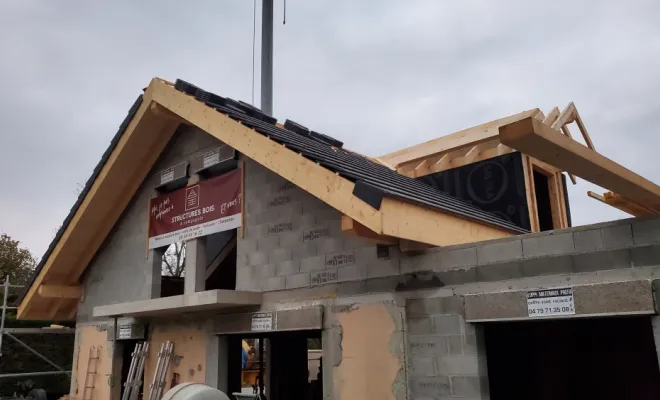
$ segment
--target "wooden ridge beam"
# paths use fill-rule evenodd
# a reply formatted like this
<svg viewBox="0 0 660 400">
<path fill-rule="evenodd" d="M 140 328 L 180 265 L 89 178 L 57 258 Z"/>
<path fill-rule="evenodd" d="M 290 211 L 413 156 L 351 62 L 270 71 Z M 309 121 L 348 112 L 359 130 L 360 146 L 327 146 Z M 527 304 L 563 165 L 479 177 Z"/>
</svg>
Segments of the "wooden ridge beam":
<svg viewBox="0 0 660 400">
<path fill-rule="evenodd" d="M 82 294 L 82 289 L 80 286 L 52 285 L 43 284 L 39 286 L 38 295 L 43 298 L 54 299 L 79 299 Z"/>
<path fill-rule="evenodd" d="M 558 168 L 581 177 L 590 182 L 617 193 L 626 193 L 628 198 L 644 206 L 655 209 L 660 205 L 660 186 L 637 174 L 569 137 L 533 118 L 528 118 L 503 126 L 499 130 L 500 141 L 504 144 Z"/>
</svg>

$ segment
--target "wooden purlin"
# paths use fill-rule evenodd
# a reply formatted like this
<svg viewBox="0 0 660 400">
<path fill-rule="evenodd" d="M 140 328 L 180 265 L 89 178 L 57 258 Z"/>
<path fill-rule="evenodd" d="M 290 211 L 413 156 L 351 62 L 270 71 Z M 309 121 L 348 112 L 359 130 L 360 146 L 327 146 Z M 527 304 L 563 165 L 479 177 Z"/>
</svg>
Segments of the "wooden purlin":
<svg viewBox="0 0 660 400">
<path fill-rule="evenodd" d="M 660 212 L 636 203 L 633 201 L 613 192 L 607 192 L 601 195 L 591 191 L 587 191 L 588 196 L 610 206 L 611 206 L 636 217 L 642 217 L 660 214 Z"/>
<path fill-rule="evenodd" d="M 528 118 L 523 120 L 501 127 L 499 136 L 502 143 L 549 164 L 580 177 L 592 183 L 617 193 L 626 193 L 629 199 L 643 206 L 653 209 L 660 207 L 660 186 L 639 175 L 554 129 L 532 118 Z"/>
</svg>

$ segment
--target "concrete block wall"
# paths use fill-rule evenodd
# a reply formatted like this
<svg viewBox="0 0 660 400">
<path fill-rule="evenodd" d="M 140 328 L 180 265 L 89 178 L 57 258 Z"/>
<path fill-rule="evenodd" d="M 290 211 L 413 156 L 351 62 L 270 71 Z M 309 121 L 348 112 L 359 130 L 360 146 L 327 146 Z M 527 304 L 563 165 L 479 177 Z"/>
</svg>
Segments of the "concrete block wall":
<svg viewBox="0 0 660 400">
<path fill-rule="evenodd" d="M 489 394 L 485 349 L 481 327 L 466 323 L 463 317 L 463 297 L 459 296 L 410 299 L 406 302 L 407 367 L 409 387 L 409 400 L 416 400 L 466 398 L 473 399 L 487 399 Z"/>
<path fill-rule="evenodd" d="M 159 179 L 158 173 L 162 170 L 185 160 L 189 160 L 197 153 L 218 146 L 221 142 L 203 131 L 183 127 L 176 132 L 125 210 L 91 262 L 82 278 L 84 293 L 78 308 L 77 318 L 79 322 L 90 320 L 94 306 L 113 304 L 137 300 L 143 300 L 160 296 L 160 270 L 153 260 L 154 252 L 147 252 L 147 223 L 148 219 L 147 208 L 148 202 Z"/>
<path fill-rule="evenodd" d="M 660 217 L 621 220 L 561 230 L 516 236 L 509 238 L 431 250 L 419 255 L 401 257 L 401 274 L 418 274 L 422 272 L 430 272 L 445 285 L 457 285 L 475 282 L 488 282 L 554 275 L 570 274 L 619 269 L 626 269 L 660 265 Z"/>
<path fill-rule="evenodd" d="M 377 258 L 377 246 L 365 240 L 344 235 L 341 230 L 341 213 L 252 160 L 245 159 L 245 233 L 243 238 L 239 238 L 237 251 L 238 255 L 237 290 L 276 291 L 390 276 L 400 275 L 399 262 L 400 254 L 396 248 L 390 246 L 389 257 Z"/>
</svg>

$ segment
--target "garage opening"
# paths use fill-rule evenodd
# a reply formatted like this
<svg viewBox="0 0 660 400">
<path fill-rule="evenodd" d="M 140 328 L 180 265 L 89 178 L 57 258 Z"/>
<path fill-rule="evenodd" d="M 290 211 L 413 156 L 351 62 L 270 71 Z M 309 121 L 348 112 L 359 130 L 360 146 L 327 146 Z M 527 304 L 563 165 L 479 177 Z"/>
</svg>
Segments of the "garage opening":
<svg viewBox="0 0 660 400">
<path fill-rule="evenodd" d="M 311 400 L 322 400 L 323 388 L 321 365 L 321 330 L 311 331 L 275 332 L 266 334 L 238 336 L 232 335 L 229 339 L 230 353 L 228 359 L 229 365 L 227 369 L 229 392 L 237 399 L 249 399 L 260 393 L 265 394 L 268 400 L 286 400 L 290 399 Z"/>
<path fill-rule="evenodd" d="M 527 399 L 548 400 L 597 399 L 601 400 L 630 399 L 643 400 L 660 399 L 660 373 L 650 317 L 617 317 L 588 319 L 489 323 L 484 325 L 490 391 L 492 400 Z"/>
</svg>

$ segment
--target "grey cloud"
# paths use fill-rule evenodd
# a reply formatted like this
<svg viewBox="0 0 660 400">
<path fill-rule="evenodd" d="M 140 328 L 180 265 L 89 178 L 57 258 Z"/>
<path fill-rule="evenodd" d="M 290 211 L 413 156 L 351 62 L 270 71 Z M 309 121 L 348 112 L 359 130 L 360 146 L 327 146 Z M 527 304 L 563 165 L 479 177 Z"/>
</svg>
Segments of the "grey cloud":
<svg viewBox="0 0 660 400">
<path fill-rule="evenodd" d="M 652 1 L 553 2 L 552 6 L 516 0 L 443 2 L 435 1 L 319 1 L 287 0 L 287 24 L 282 26 L 282 2 L 276 2 L 275 47 L 275 114 L 280 119 L 291 118 L 346 141 L 346 146 L 370 155 L 378 155 L 536 106 L 547 110 L 575 101 L 600 152 L 655 181 L 660 181 L 653 150 L 659 142 L 654 118 L 660 109 L 658 68 L 660 53 L 659 3 Z M 0 3 L 0 78 L 3 89 L 0 99 L 0 168 L 7 173 L 0 198 L 0 230 L 14 235 L 40 256 L 75 199 L 76 183 L 85 181 L 134 99 L 153 76 L 186 79 L 225 95 L 249 101 L 251 97 L 252 53 L 252 1 L 215 1 L 103 2 L 33 1 Z M 576 187 L 568 184 L 576 225 L 625 216 L 586 197 L 586 190 L 598 189 L 582 181 Z M 257 58 L 256 102 L 259 98 L 259 66 Z"/>
</svg>

